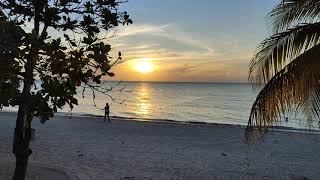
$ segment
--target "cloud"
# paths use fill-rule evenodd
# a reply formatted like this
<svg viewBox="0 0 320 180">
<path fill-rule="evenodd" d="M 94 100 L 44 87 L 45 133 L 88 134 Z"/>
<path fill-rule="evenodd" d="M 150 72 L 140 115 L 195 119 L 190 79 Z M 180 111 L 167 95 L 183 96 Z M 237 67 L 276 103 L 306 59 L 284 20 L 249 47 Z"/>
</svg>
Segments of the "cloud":
<svg viewBox="0 0 320 180">
<path fill-rule="evenodd" d="M 130 36 L 140 35 L 151 34 L 157 34 L 166 32 L 167 27 L 171 25 L 167 24 L 163 25 L 154 25 L 148 24 L 134 25 L 135 24 L 127 26 L 121 28 L 120 30 L 116 31 L 117 36 L 123 37 Z"/>
<path fill-rule="evenodd" d="M 118 48 L 123 49 L 127 51 L 137 51 L 141 50 L 154 49 L 159 47 L 161 45 L 157 43 L 143 43 L 133 44 L 126 42 L 128 43 L 120 42 L 122 43 L 118 43 L 113 47 L 116 49 Z"/>
<path fill-rule="evenodd" d="M 182 65 L 178 65 L 174 67 L 169 68 L 168 67 L 167 72 L 171 74 L 176 74 L 180 75 L 183 74 L 187 74 L 196 70 L 197 66 L 195 65 L 188 64 L 184 64 Z"/>
<path fill-rule="evenodd" d="M 127 41 L 130 37 L 144 36 L 142 37 L 149 36 L 155 36 L 159 38 L 164 38 L 171 41 L 196 48 L 197 48 L 203 51 L 210 52 L 214 52 L 212 47 L 210 47 L 203 42 L 200 37 L 195 37 L 195 34 L 187 32 L 182 29 L 175 24 L 170 23 L 168 24 L 159 25 L 151 24 L 137 24 L 123 27 L 116 32 L 116 34 L 120 39 L 125 37 Z"/>
<path fill-rule="evenodd" d="M 138 24 L 126 27 L 117 32 L 117 38 L 115 38 L 117 43 L 113 43 L 117 49 L 122 51 L 123 55 L 126 60 L 124 64 L 116 68 L 119 73 L 118 78 L 124 80 L 139 80 L 162 81 L 216 81 L 220 82 L 224 81 L 233 82 L 245 82 L 247 77 L 247 66 L 251 56 L 250 52 L 243 50 L 241 43 L 236 41 L 230 37 L 222 37 L 217 39 L 213 37 L 197 33 L 193 33 L 181 28 L 177 25 L 168 23 L 163 25 L 149 24 Z M 158 69 L 149 76 L 142 76 L 131 70 L 135 62 L 146 58 L 151 59 Z M 219 41 L 227 41 L 225 44 Z"/>
<path fill-rule="evenodd" d="M 214 48 L 209 47 L 205 42 L 200 39 L 202 39 L 201 37 L 197 37 L 195 34 L 191 33 L 189 33 L 183 30 L 176 25 L 170 25 L 172 26 L 168 26 L 168 30 L 167 33 L 162 33 L 158 35 L 169 39 L 174 40 L 183 44 L 189 45 L 200 49 L 206 52 L 214 52 L 213 49 Z"/>
</svg>

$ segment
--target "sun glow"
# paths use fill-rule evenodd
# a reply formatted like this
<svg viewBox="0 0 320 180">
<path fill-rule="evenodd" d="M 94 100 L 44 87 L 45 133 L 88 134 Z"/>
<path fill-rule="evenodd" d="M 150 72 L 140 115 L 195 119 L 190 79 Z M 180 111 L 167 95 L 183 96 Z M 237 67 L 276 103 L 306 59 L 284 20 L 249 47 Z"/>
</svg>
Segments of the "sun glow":
<svg viewBox="0 0 320 180">
<path fill-rule="evenodd" d="M 143 62 L 137 62 L 135 65 L 135 69 L 137 72 L 144 73 L 149 73 L 154 71 L 154 65 L 152 63 L 145 61 L 141 61 Z"/>
</svg>

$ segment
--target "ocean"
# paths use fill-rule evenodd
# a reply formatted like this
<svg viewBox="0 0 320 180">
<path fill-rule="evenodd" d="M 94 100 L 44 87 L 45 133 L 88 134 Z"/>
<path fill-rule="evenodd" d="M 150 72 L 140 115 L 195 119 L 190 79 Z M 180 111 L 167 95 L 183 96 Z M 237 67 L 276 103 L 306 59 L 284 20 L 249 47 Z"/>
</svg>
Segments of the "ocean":
<svg viewBox="0 0 320 180">
<path fill-rule="evenodd" d="M 93 99 L 92 93 L 88 88 L 83 99 L 80 88 L 77 97 L 79 100 L 79 106 L 75 106 L 71 113 L 67 107 L 59 112 L 65 113 L 68 112 L 68 115 L 104 115 L 104 106 L 107 101 L 110 105 L 110 116 L 135 118 L 145 120 L 155 119 L 158 120 L 169 120 L 187 122 L 201 122 L 210 123 L 229 124 L 246 125 L 249 117 L 250 110 L 258 92 L 253 90 L 250 84 L 222 83 L 177 83 L 143 82 L 109 82 L 105 82 L 103 87 L 108 88 L 112 87 L 112 90 L 107 96 L 100 93 L 95 94 L 96 99 Z M 318 120 L 309 121 L 305 121 L 305 117 L 295 113 L 289 116 L 289 122 L 282 121 L 275 125 L 296 128 L 318 128 Z"/>
<path fill-rule="evenodd" d="M 226 83 L 177 83 L 143 82 L 123 82 L 119 85 L 118 82 L 109 82 L 104 85 L 107 87 L 114 87 L 110 95 L 115 99 L 115 103 L 110 97 L 100 94 L 96 94 L 96 108 L 93 104 L 92 94 L 88 90 L 84 99 L 79 96 L 79 106 L 74 108 L 73 113 L 78 113 L 100 115 L 104 115 L 103 107 L 107 101 L 110 105 L 111 116 L 126 117 L 142 119 L 172 120 L 186 122 L 200 122 L 226 124 L 246 125 L 248 120 L 251 107 L 260 89 L 254 90 L 250 84 Z M 317 127 L 317 119 L 312 122 L 304 121 L 305 117 L 295 113 L 289 116 L 289 122 L 282 121 L 275 125 L 298 128 L 302 128 Z M 124 88 L 124 93 L 118 91 Z"/>
</svg>

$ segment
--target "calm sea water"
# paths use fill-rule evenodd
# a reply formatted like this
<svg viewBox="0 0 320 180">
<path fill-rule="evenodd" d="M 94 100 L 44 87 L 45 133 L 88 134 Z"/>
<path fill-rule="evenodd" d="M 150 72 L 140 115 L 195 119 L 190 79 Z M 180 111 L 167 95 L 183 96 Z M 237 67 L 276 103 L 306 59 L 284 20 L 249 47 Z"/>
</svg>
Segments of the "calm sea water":
<svg viewBox="0 0 320 180">
<path fill-rule="evenodd" d="M 88 93 L 85 99 L 80 98 L 80 106 L 76 107 L 72 112 L 79 113 L 87 113 L 97 115 L 103 115 L 103 109 L 105 102 L 109 102 L 112 116 L 129 117 L 147 119 L 160 119 L 180 121 L 206 122 L 209 123 L 234 124 L 246 125 L 248 120 L 250 110 L 258 92 L 252 90 L 251 84 L 235 84 L 213 83 L 161 83 L 139 82 L 125 82 L 116 87 L 110 95 L 114 97 L 118 103 L 114 102 L 108 97 L 101 95 L 97 95 L 96 102 L 97 108 L 93 106 L 92 96 Z M 317 127 L 317 121 L 310 123 L 304 122 L 304 116 L 296 115 L 292 114 L 289 118 L 288 122 L 281 122 L 276 125 L 300 128 Z M 117 90 L 121 89 L 124 85 L 126 90 L 131 92 L 126 93 L 119 93 Z M 115 86 L 116 82 L 108 82 L 105 87 Z M 118 102 L 124 102 L 121 104 Z"/>
<path fill-rule="evenodd" d="M 114 87 L 110 95 L 115 99 L 115 103 L 110 97 L 100 94 L 96 94 L 95 102 L 96 106 L 94 106 L 92 95 L 90 91 L 86 91 L 85 98 L 82 98 L 80 91 L 78 96 L 79 100 L 79 105 L 74 108 L 72 114 L 81 114 L 104 115 L 103 107 L 107 101 L 110 105 L 111 115 L 113 116 L 137 118 L 144 119 L 154 119 L 171 120 L 187 122 L 188 121 L 199 122 L 246 125 L 248 119 L 251 106 L 258 92 L 252 90 L 252 87 L 248 84 L 233 84 L 211 83 L 162 83 L 140 82 L 124 82 L 119 85 L 115 82 L 107 82 L 104 87 Z M 311 122 L 311 124 L 304 121 L 304 117 L 299 115 L 289 116 L 289 122 L 281 122 L 276 125 L 300 128 L 317 127 L 317 121 Z M 125 86 L 124 92 L 119 92 Z M 68 112 L 67 108 L 63 110 L 63 112 Z"/>
</svg>

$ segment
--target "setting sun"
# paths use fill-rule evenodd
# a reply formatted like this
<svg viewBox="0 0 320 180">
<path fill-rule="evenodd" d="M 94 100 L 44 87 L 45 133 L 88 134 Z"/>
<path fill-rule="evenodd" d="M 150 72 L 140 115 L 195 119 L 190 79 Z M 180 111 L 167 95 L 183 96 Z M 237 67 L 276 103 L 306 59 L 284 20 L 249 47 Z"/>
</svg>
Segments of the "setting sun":
<svg viewBox="0 0 320 180">
<path fill-rule="evenodd" d="M 320 180 L 320 0 L 188 0 L 0 0 L 0 180 L 49 180 L 132 179 L 207 180 L 215 179 L 230 180 L 235 179 Z"/>
<path fill-rule="evenodd" d="M 135 69 L 137 72 L 144 73 L 149 73 L 154 71 L 154 65 L 152 63 L 144 61 L 145 62 L 139 62 L 136 64 L 135 65 Z"/>
</svg>

